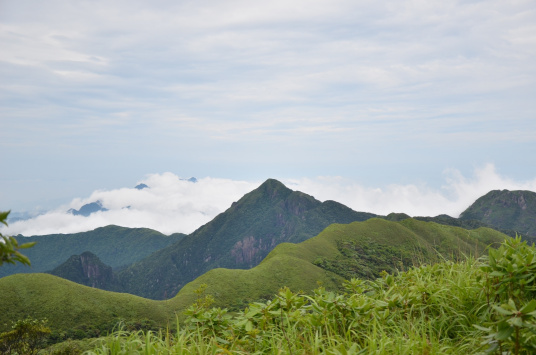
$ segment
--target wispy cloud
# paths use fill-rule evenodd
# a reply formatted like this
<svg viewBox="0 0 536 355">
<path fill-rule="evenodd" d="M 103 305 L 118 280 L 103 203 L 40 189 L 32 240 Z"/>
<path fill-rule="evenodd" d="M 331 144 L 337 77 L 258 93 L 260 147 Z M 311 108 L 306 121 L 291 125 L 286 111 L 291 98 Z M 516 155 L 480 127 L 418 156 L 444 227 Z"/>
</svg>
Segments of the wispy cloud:
<svg viewBox="0 0 536 355">
<path fill-rule="evenodd" d="M 246 193 L 257 187 L 260 183 L 209 178 L 199 179 L 197 183 L 190 182 L 170 173 L 150 175 L 140 182 L 150 187 L 140 190 L 133 188 L 125 188 L 110 190 L 97 190 L 88 197 L 73 199 L 70 204 L 26 221 L 18 221 L 13 223 L 6 229 L 6 233 L 15 234 L 34 235 L 81 232 L 112 224 L 130 227 L 141 227 L 154 229 L 166 234 L 177 232 L 189 233 L 212 219 L 218 214 L 229 208 L 232 202 L 236 201 Z M 99 200 L 108 211 L 95 212 L 87 217 L 66 213 L 70 208 L 77 209 L 85 205 Z"/>
<path fill-rule="evenodd" d="M 478 198 L 492 190 L 500 189 L 536 191 L 536 179 L 527 181 L 519 181 L 501 175 L 497 173 L 493 164 L 488 164 L 482 167 L 475 169 L 472 177 L 465 177 L 458 170 L 450 169 L 445 171 L 445 181 L 439 190 L 423 184 L 413 184 L 403 185 L 393 184 L 382 187 L 367 187 L 340 177 L 321 177 L 314 179 L 305 179 L 291 180 L 289 186 L 294 189 L 311 192 L 316 198 L 323 200 L 331 199 L 342 203 L 358 211 L 365 211 L 385 215 L 392 212 L 402 212 L 414 216 L 435 216 L 441 214 L 446 214 L 457 217 Z"/>
<path fill-rule="evenodd" d="M 260 185 L 260 182 L 250 182 L 211 178 L 204 178 L 195 183 L 186 181 L 171 173 L 151 175 L 141 181 L 150 187 L 139 191 L 133 188 L 96 191 L 86 198 L 78 198 L 73 200 L 70 205 L 25 221 L 17 221 L 2 231 L 11 234 L 36 235 L 80 232 L 111 224 L 129 227 L 148 227 L 168 234 L 176 232 L 190 233 L 228 208 L 245 194 Z M 425 185 L 390 185 L 382 187 L 368 187 L 340 177 L 323 177 L 282 180 L 290 188 L 307 193 L 322 201 L 327 200 L 334 200 L 342 203 L 357 211 L 364 211 L 384 215 L 393 212 L 403 212 L 413 216 L 434 216 L 440 214 L 447 214 L 456 217 L 479 197 L 494 189 L 527 190 L 536 191 L 536 180 L 526 181 L 518 181 L 499 175 L 493 165 L 489 164 L 475 170 L 473 176 L 466 177 L 456 170 L 445 171 L 445 184 L 438 190 Z M 68 208 L 78 209 L 85 204 L 100 201 L 108 211 L 92 213 L 89 217 L 77 216 L 66 213 Z"/>
</svg>

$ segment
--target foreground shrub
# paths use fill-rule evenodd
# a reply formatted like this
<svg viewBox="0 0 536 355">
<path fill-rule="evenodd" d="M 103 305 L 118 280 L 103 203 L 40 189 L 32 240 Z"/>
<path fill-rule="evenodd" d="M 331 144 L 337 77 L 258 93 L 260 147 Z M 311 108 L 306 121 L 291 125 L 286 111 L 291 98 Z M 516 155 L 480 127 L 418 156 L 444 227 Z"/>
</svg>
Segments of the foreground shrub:
<svg viewBox="0 0 536 355">
<path fill-rule="evenodd" d="M 19 354 L 31 355 L 36 354 L 38 350 L 44 346 L 47 338 L 51 331 L 46 325 L 47 321 L 45 320 L 38 320 L 30 318 L 26 318 L 26 319 L 15 322 L 12 327 L 13 330 L 0 334 L 0 354 Z"/>
</svg>

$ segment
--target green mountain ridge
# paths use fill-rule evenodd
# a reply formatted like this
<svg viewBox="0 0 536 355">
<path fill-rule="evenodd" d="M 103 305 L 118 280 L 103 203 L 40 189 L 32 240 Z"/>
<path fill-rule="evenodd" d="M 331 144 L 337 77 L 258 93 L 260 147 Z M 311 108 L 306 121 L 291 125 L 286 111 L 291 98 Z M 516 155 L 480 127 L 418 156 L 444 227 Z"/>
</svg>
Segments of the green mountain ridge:
<svg viewBox="0 0 536 355">
<path fill-rule="evenodd" d="M 502 190 L 493 190 L 478 199 L 460 215 L 460 220 L 466 220 L 471 219 L 481 221 L 497 228 L 508 230 L 513 230 L 523 236 L 536 237 L 536 193 L 531 191 L 526 191 L 520 190 L 516 191 Z"/>
<path fill-rule="evenodd" d="M 58 331 L 78 327 L 97 327 L 113 319 L 137 320 L 146 318 L 163 327 L 197 300 L 199 296 L 195 291 L 203 284 L 208 285 L 206 292 L 214 296 L 217 306 L 238 309 L 255 300 L 269 298 L 285 285 L 294 290 L 311 291 L 320 283 L 328 289 L 337 290 L 344 279 L 355 276 L 375 277 L 382 271 L 402 270 L 412 266 L 456 257 L 463 254 L 481 255 L 487 245 L 501 242 L 507 236 L 489 228 L 470 230 L 411 219 L 395 222 L 374 218 L 366 221 L 347 224 L 332 224 L 316 236 L 298 244 L 282 243 L 275 247 L 259 265 L 249 270 L 212 269 L 183 287 L 174 298 L 163 301 L 148 300 L 132 295 L 100 290 L 84 286 L 48 274 L 19 274 L 0 279 L 0 293 L 2 297 L 0 308 L 0 331 L 5 330 L 9 321 L 23 318 L 29 315 L 35 318 L 47 318 Z"/>
<path fill-rule="evenodd" d="M 269 179 L 266 182 L 231 205 L 229 209 L 217 216 L 211 221 L 179 241 L 132 265 L 118 274 L 120 280 L 126 292 L 154 299 L 164 299 L 172 297 L 186 284 L 209 270 L 220 267 L 236 269 L 246 269 L 256 266 L 277 245 L 284 242 L 299 243 L 316 235 L 332 223 L 349 223 L 355 221 L 361 221 L 377 216 L 371 213 L 357 212 L 335 201 L 321 202 L 306 194 L 289 189 L 277 180 Z"/>
<path fill-rule="evenodd" d="M 296 243 L 309 239 L 333 223 L 347 223 L 366 220 L 376 217 L 392 221 L 405 221 L 411 217 L 405 213 L 392 213 L 386 216 L 378 216 L 371 213 L 357 212 L 335 201 L 321 202 L 302 192 L 290 190 L 277 180 L 269 179 L 235 203 L 226 211 L 188 236 L 177 234 L 167 237 L 156 231 L 142 228 L 134 229 L 115 226 L 108 226 L 89 232 L 66 235 L 20 237 L 24 241 L 39 241 L 38 246 L 28 250 L 28 255 L 32 261 L 33 268 L 8 265 L 0 269 L 0 277 L 18 272 L 44 272 L 63 265 L 54 274 L 79 283 L 107 290 L 130 293 L 154 299 L 167 299 L 175 295 L 184 285 L 213 268 L 249 269 L 260 263 L 278 244 L 287 242 Z M 479 199 L 458 218 L 442 215 L 434 217 L 416 217 L 412 219 L 471 229 L 490 227 L 513 237 L 517 230 L 503 228 L 519 227 L 519 220 L 522 228 L 529 231 L 536 218 L 535 193 L 528 191 L 504 191 L 492 191 Z M 340 274 L 344 276 L 356 269 L 365 270 L 358 275 L 368 277 L 372 274 L 366 264 L 373 264 L 378 257 L 359 258 L 359 254 L 364 252 L 363 248 L 355 245 L 340 245 L 347 255 L 353 255 L 358 261 L 334 266 L 330 260 L 317 260 L 317 265 L 332 271 L 345 267 L 349 270 Z M 105 262 L 98 267 L 96 261 L 94 267 L 105 272 L 100 281 L 92 280 L 85 276 L 79 261 L 71 260 L 73 254 L 79 254 L 89 250 Z M 115 268 L 115 272 L 107 272 L 105 263 Z M 525 238 L 532 241 L 536 240 L 525 233 Z M 507 218 L 499 218 L 503 209 Z"/>
<path fill-rule="evenodd" d="M 256 299 L 274 294 L 282 286 L 289 286 L 292 291 L 301 290 L 307 292 L 317 287 L 319 282 L 328 289 L 339 289 L 343 280 L 353 277 L 366 278 L 377 278 L 382 271 L 395 272 L 425 263 L 432 263 L 454 258 L 463 258 L 467 255 L 479 256 L 483 254 L 487 246 L 492 245 L 496 246 L 508 236 L 492 229 L 485 228 L 470 230 L 410 219 L 399 222 L 393 222 L 378 218 L 374 218 L 363 222 L 354 222 L 350 224 L 332 224 L 317 236 L 299 244 L 283 243 L 279 245 L 257 266 L 248 270 L 212 269 L 181 289 L 174 300 L 189 297 L 193 302 L 192 293 L 203 284 L 209 285 L 206 292 L 215 296 L 217 306 L 239 308 Z"/>
<path fill-rule="evenodd" d="M 146 228 L 129 228 L 112 225 L 98 228 L 92 231 L 72 234 L 60 234 L 26 237 L 20 235 L 15 237 L 19 243 L 38 242 L 34 247 L 26 250 L 24 254 L 30 258 L 32 264 L 31 268 L 20 264 L 12 265 L 3 265 L 0 269 L 0 278 L 6 276 L 18 273 L 30 273 L 50 271 L 63 263 L 73 255 L 78 255 L 84 252 L 89 251 L 95 254 L 106 264 L 115 269 L 129 265 L 150 255 L 154 252 L 167 246 L 181 239 L 185 235 L 178 233 L 167 236 L 157 231 Z"/>
</svg>

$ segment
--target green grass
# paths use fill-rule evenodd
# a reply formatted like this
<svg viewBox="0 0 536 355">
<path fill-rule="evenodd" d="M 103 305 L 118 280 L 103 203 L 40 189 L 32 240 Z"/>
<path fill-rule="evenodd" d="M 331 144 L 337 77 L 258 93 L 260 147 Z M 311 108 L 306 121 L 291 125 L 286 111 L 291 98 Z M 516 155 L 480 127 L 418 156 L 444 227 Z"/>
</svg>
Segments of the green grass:
<svg viewBox="0 0 536 355">
<path fill-rule="evenodd" d="M 166 324 L 168 320 L 174 318 L 174 310 L 164 303 L 145 299 L 132 295 L 99 290 L 74 283 L 52 275 L 51 274 L 17 274 L 0 279 L 0 287 L 2 298 L 0 305 L 0 330 L 5 332 L 11 325 L 11 321 L 22 319 L 28 316 L 39 319 L 47 318 L 54 330 L 69 330 L 73 328 L 97 327 L 116 323 L 118 319 L 133 320 L 150 319 L 162 326 Z"/>
<path fill-rule="evenodd" d="M 355 253 L 348 253 L 340 248 L 341 241 L 368 247 L 369 258 L 377 256 L 379 250 L 388 250 L 390 258 L 376 260 L 376 265 L 363 265 L 371 271 L 371 278 L 378 276 L 382 270 L 400 270 L 424 263 L 436 262 L 449 259 L 459 259 L 469 255 L 478 256 L 485 252 L 486 246 L 493 243 L 499 244 L 506 236 L 494 230 L 485 228 L 469 231 L 459 228 L 412 220 L 400 222 L 391 222 L 381 219 L 371 219 L 364 222 L 356 222 L 346 225 L 332 224 L 317 236 L 299 244 L 281 243 L 257 267 L 248 270 L 213 269 L 186 285 L 170 302 L 178 309 L 192 303 L 196 297 L 193 291 L 203 284 L 208 285 L 206 292 L 214 296 L 217 306 L 235 309 L 255 300 L 268 297 L 284 286 L 289 286 L 291 290 L 308 292 L 317 287 L 319 283 L 331 290 L 339 290 L 342 279 L 359 276 L 359 268 L 354 275 L 346 273 L 344 267 L 346 263 L 355 261 Z M 320 259 L 330 261 L 332 268 L 323 268 L 316 265 Z M 405 265 L 398 262 L 406 261 Z"/>
<path fill-rule="evenodd" d="M 330 226 L 317 236 L 299 244 L 284 243 L 279 245 L 256 267 L 248 270 L 213 269 L 185 286 L 174 298 L 164 301 L 154 301 L 131 295 L 104 291 L 83 286 L 49 275 L 41 274 L 15 275 L 0 279 L 0 293 L 2 297 L 0 304 L 0 327 L 7 328 L 12 320 L 22 319 L 29 315 L 35 318 L 48 318 L 52 327 L 59 331 L 65 331 L 79 326 L 94 327 L 121 319 L 129 321 L 148 319 L 160 326 L 166 326 L 168 321 L 174 319 L 176 311 L 182 321 L 183 311 L 199 297 L 194 291 L 204 284 L 208 285 L 206 292 L 214 297 L 216 306 L 227 307 L 235 311 L 241 309 L 250 302 L 269 298 L 283 286 L 288 286 L 293 291 L 310 292 L 321 284 L 328 290 L 339 291 L 344 277 L 348 278 L 353 275 L 341 275 L 342 266 L 356 258 L 355 254 L 360 246 L 367 246 L 369 254 L 360 257 L 373 257 L 377 250 L 387 251 L 396 257 L 385 260 L 376 260 L 377 264 L 370 266 L 373 275 L 389 267 L 403 269 L 426 262 L 448 259 L 455 254 L 480 255 L 486 243 L 502 240 L 505 236 L 493 230 L 485 229 L 469 231 L 458 228 L 417 221 L 392 222 L 380 219 L 372 219 L 365 222 L 355 222 L 347 225 L 335 224 Z M 321 268 L 314 264 L 321 257 L 335 266 L 331 269 Z M 402 255 L 402 260 L 411 260 L 411 264 L 399 265 L 398 252 Z M 341 241 L 352 244 L 352 250 L 341 248 Z M 438 250 L 444 251 L 444 256 L 438 257 Z"/>
<path fill-rule="evenodd" d="M 536 286 L 534 278 L 522 285 L 518 282 L 508 293 L 498 287 L 514 275 L 522 278 L 536 271 L 536 249 L 523 244 L 518 240 L 507 240 L 497 252 L 490 252 L 490 258 L 475 259 L 471 256 L 460 262 L 446 261 L 432 265 L 425 265 L 394 275 L 384 274 L 382 278 L 372 281 L 353 279 L 345 284 L 345 292 L 331 292 L 322 287 L 310 293 L 297 293 L 282 288 L 270 301 L 251 303 L 247 308 L 231 315 L 225 310 L 198 305 L 189 308 L 189 317 L 177 326 L 175 332 L 131 332 L 119 331 L 104 340 L 99 340 L 87 355 L 144 354 L 427 354 L 533 354 L 536 347 L 534 332 L 536 325 L 536 303 L 534 299 Z M 507 306 L 500 304 L 509 298 L 511 303 L 518 303 L 519 311 L 511 313 L 505 311 Z M 503 266 L 511 270 L 510 276 L 498 276 Z M 515 266 L 511 260 L 525 260 L 525 265 Z"/>
</svg>

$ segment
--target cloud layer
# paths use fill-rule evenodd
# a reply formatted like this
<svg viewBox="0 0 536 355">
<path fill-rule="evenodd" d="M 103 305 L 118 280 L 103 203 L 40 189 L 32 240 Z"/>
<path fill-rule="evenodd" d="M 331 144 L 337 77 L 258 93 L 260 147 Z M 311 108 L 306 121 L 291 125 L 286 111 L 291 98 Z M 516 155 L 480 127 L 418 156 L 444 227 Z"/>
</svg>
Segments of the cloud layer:
<svg viewBox="0 0 536 355">
<path fill-rule="evenodd" d="M 2 228 L 2 233 L 13 234 L 36 235 L 80 232 L 111 224 L 129 227 L 146 227 L 168 234 L 176 232 L 189 233 L 211 220 L 248 192 L 259 186 L 261 182 L 252 182 L 210 178 L 202 178 L 196 183 L 189 182 L 171 173 L 149 175 L 142 182 L 150 187 L 140 190 L 129 188 L 96 191 L 86 198 L 76 198 L 68 205 L 29 220 L 14 222 L 7 228 Z M 334 200 L 342 203 L 357 211 L 364 211 L 384 215 L 393 212 L 403 212 L 413 216 L 434 216 L 440 214 L 447 214 L 456 217 L 479 197 L 493 189 L 526 190 L 536 191 L 536 179 L 529 181 L 518 181 L 499 175 L 490 164 L 475 170 L 472 177 L 465 177 L 455 170 L 445 171 L 445 184 L 439 189 L 434 189 L 424 185 L 388 185 L 384 187 L 367 187 L 341 177 L 324 177 L 281 180 L 290 188 L 307 193 L 322 201 L 327 200 Z M 66 213 L 69 208 L 78 209 L 85 204 L 100 201 L 108 211 L 92 213 L 89 217 L 77 216 Z"/>
</svg>

